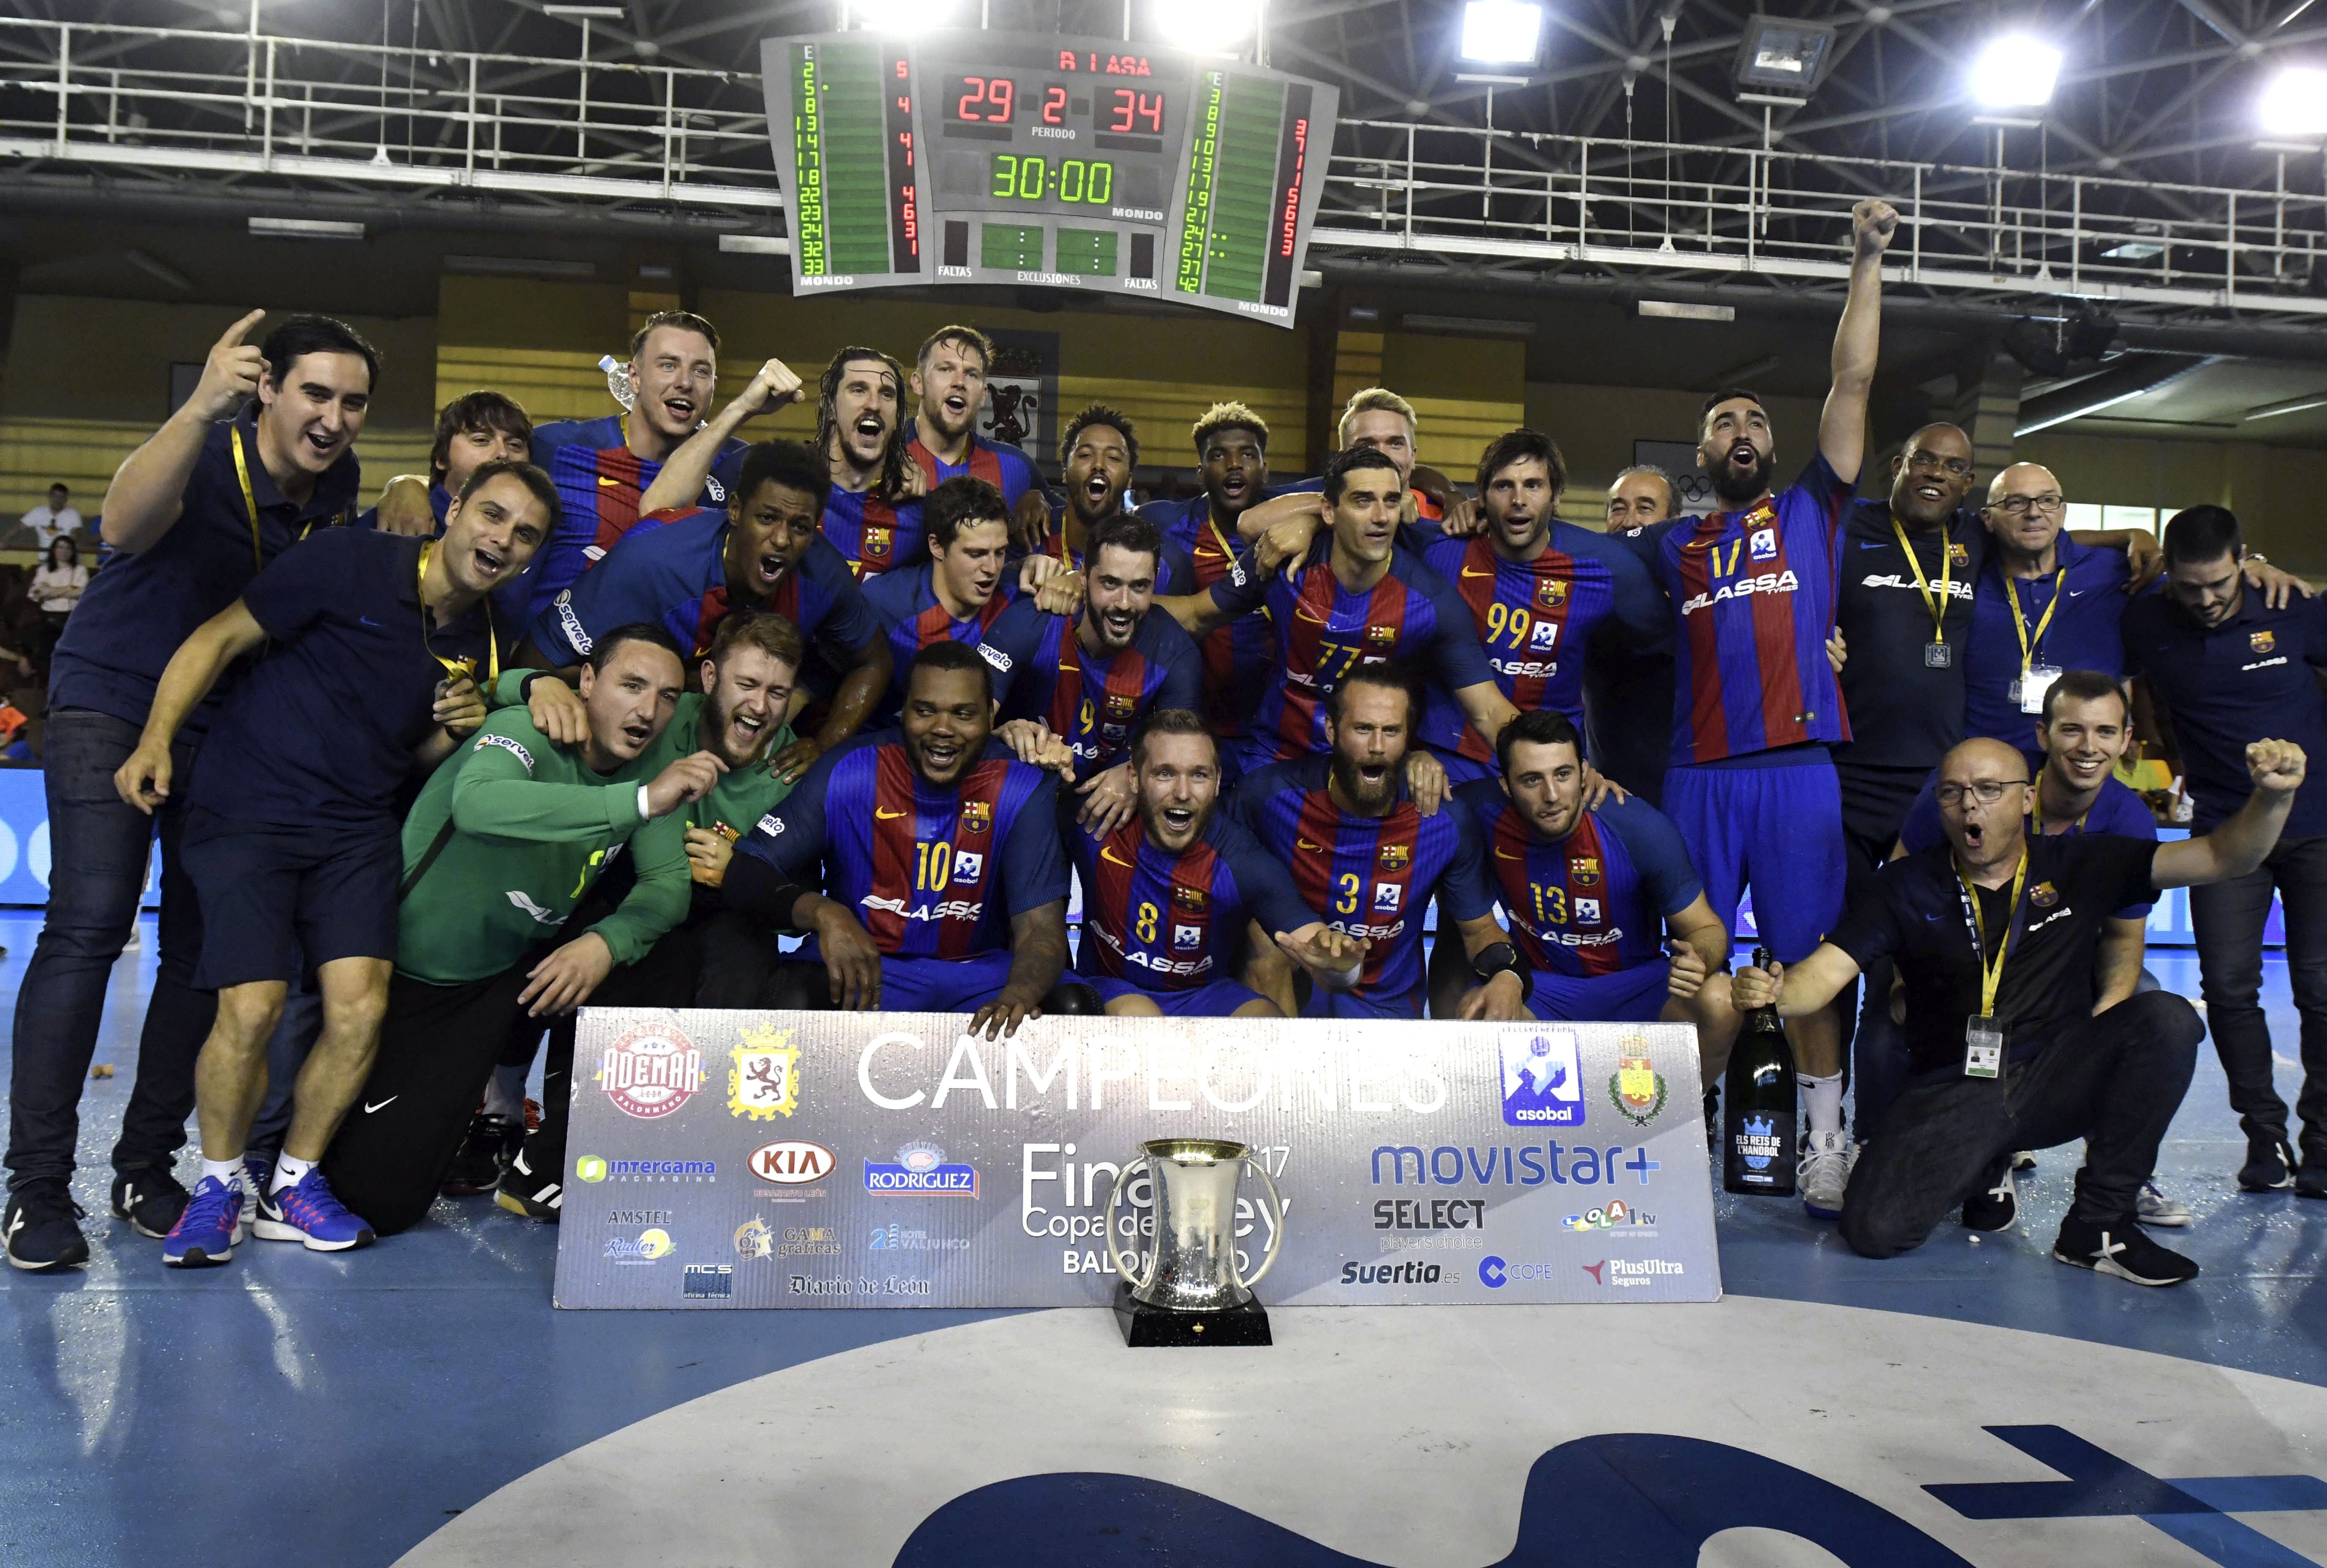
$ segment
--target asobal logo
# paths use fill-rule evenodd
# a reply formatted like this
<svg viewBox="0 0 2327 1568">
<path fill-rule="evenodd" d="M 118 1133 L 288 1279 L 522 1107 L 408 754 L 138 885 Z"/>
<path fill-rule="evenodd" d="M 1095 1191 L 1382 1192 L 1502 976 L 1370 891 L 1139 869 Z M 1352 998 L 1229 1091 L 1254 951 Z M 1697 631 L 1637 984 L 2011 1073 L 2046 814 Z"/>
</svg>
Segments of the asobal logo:
<svg viewBox="0 0 2327 1568">
<path fill-rule="evenodd" d="M 1578 1039 L 1573 1030 L 1504 1030 L 1499 1041 L 1502 1070 L 1503 1117 L 1506 1125 L 1517 1126 L 1579 1126 L 1585 1122 L 1585 1106 L 1581 1081 Z"/>
<path fill-rule="evenodd" d="M 608 1174 L 608 1162 L 601 1157 L 585 1155 L 578 1158 L 575 1164 L 575 1180 L 584 1183 L 596 1183 L 604 1181 Z"/>
</svg>

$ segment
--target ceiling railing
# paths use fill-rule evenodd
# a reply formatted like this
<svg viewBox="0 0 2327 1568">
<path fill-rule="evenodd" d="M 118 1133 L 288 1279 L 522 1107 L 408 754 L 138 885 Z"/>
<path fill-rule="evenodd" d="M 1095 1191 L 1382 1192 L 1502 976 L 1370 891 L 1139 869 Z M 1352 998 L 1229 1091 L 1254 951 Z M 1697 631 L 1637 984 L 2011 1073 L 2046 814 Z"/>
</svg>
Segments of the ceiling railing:
<svg viewBox="0 0 2327 1568">
<path fill-rule="evenodd" d="M 1846 275 L 1850 204 L 1870 193 L 1891 200 L 1905 219 L 1887 262 L 1892 275 L 1937 289 L 1998 294 L 2094 296 L 2153 306 L 2308 315 L 2327 314 L 2327 197 L 2289 185 L 2320 182 L 2317 153 L 2281 154 L 2274 189 L 2226 190 L 1998 166 L 1975 167 L 1369 121 L 1344 121 L 1337 129 L 1312 248 L 1318 258 L 1549 270 L 1580 264 L 1619 270 L 1837 280 Z M 586 31 L 572 58 L 519 57 L 231 32 L 0 19 L 0 169 L 86 163 L 208 176 L 254 192 L 375 186 L 522 194 L 567 204 L 647 204 L 780 232 L 781 200 L 756 74 L 589 60 Z"/>
</svg>

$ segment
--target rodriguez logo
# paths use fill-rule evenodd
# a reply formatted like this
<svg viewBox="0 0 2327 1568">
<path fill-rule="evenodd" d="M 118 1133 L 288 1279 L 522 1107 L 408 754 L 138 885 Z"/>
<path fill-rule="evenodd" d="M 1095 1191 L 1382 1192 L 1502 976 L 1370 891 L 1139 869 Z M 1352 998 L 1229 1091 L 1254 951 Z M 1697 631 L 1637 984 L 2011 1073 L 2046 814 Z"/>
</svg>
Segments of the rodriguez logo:
<svg viewBox="0 0 2327 1568">
<path fill-rule="evenodd" d="M 659 1119 L 677 1111 L 701 1087 L 704 1077 L 703 1054 L 686 1035 L 668 1026 L 648 1024 L 631 1030 L 606 1047 L 595 1078 L 617 1107 L 627 1115 L 643 1119 Z"/>
<path fill-rule="evenodd" d="M 946 1164 L 943 1149 L 929 1143 L 916 1143 L 901 1147 L 894 1163 L 864 1161 L 864 1190 L 874 1196 L 930 1196 L 978 1197 L 979 1177 L 974 1166 L 965 1163 Z"/>
<path fill-rule="evenodd" d="M 798 1107 L 799 1048 L 791 1045 L 792 1031 L 779 1031 L 765 1024 L 742 1031 L 742 1042 L 732 1049 L 727 1103 L 732 1115 L 757 1120 L 772 1120 L 778 1114 L 790 1118 Z"/>
<path fill-rule="evenodd" d="M 1515 1030 L 1504 1031 L 1500 1041 L 1503 1084 L 1503 1115 L 1506 1125 L 1519 1126 L 1578 1126 L 1586 1121 L 1575 1033 L 1564 1030 Z"/>
<path fill-rule="evenodd" d="M 822 1180 L 833 1171 L 836 1159 L 831 1151 L 815 1143 L 798 1140 L 784 1140 L 762 1145 L 750 1155 L 746 1165 L 754 1178 L 781 1185 L 805 1185 Z"/>
</svg>

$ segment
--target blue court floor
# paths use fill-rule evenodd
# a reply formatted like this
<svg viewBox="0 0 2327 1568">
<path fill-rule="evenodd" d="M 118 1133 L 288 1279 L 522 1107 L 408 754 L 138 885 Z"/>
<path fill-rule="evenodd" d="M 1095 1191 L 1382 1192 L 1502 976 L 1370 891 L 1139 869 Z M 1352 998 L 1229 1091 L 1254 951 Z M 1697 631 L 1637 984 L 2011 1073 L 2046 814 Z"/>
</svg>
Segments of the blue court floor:
<svg viewBox="0 0 2327 1568">
<path fill-rule="evenodd" d="M 476 1199 L 441 1202 L 428 1223 L 375 1249 L 333 1257 L 252 1242 L 227 1269 L 165 1272 L 156 1245 L 107 1217 L 106 1153 L 134 1077 L 136 1037 L 154 958 L 152 920 L 118 969 L 98 1057 L 117 1076 L 87 1086 L 77 1195 L 89 1212 L 92 1263 L 62 1277 L 7 1276 L 0 1367 L 0 1564 L 390 1563 L 498 1489 L 575 1450 L 692 1399 L 826 1357 L 1003 1315 L 869 1310 L 753 1313 L 555 1312 L 549 1305 L 556 1235 Z M 1792 1203 L 1718 1197 L 1724 1282 L 1730 1295 L 1902 1313 L 2117 1346 L 2327 1387 L 2327 1204 L 2238 1193 L 2231 1177 L 2243 1150 L 2210 1052 L 2165 1148 L 2160 1183 L 2196 1215 L 2191 1229 L 2159 1234 L 2205 1269 L 2192 1288 L 2150 1293 L 2055 1265 L 2048 1255 L 2076 1159 L 2073 1148 L 2049 1152 L 2023 1185 L 2021 1228 L 1985 1238 L 1946 1226 L 1918 1253 L 1880 1265 L 1859 1259 Z M 2295 1090 L 2294 1026 L 2282 965 L 2271 959 L 2265 980 L 2286 1098 Z M 0 1006 L 10 1010 L 38 919 L 0 916 Z M 2161 948 L 2149 962 L 2167 989 L 2196 994 L 2195 958 Z M 1816 1360 L 1817 1343 L 1740 1345 L 1742 1355 Z M 2204 1563 L 2208 1556 L 2135 1554 L 2109 1560 Z M 2237 1561 L 2307 1563 L 2294 1553 Z"/>
</svg>

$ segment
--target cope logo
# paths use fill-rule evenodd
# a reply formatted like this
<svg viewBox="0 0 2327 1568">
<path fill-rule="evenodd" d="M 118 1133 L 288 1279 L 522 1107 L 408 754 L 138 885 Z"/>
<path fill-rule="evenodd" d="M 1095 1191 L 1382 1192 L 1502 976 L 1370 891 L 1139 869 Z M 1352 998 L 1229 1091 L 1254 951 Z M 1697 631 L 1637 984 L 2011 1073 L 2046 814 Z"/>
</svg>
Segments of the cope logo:
<svg viewBox="0 0 2327 1568">
<path fill-rule="evenodd" d="M 650 1023 L 631 1030 L 604 1049 L 596 1078 L 601 1087 L 622 1113 L 641 1119 L 661 1119 L 678 1110 L 702 1086 L 705 1075 L 703 1052 L 683 1033 L 668 1025 Z"/>
<path fill-rule="evenodd" d="M 1571 1030 L 1506 1030 L 1500 1040 L 1505 1124 L 1516 1126 L 1580 1126 L 1585 1122 L 1585 1104 L 1581 1082 L 1577 1037 Z"/>
<path fill-rule="evenodd" d="M 819 1181 L 830 1173 L 836 1161 L 831 1151 L 817 1143 L 799 1140 L 782 1140 L 761 1146 L 749 1156 L 747 1167 L 754 1178 L 781 1185 L 805 1185 Z"/>
</svg>

